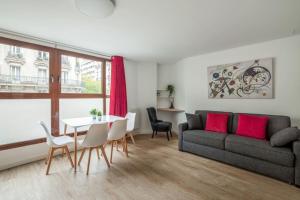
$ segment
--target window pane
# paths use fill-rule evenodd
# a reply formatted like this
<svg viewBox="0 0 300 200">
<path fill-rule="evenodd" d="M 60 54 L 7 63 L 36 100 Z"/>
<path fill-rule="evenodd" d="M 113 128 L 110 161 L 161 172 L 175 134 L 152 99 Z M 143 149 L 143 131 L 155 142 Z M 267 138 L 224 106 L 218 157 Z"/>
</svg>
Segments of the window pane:
<svg viewBox="0 0 300 200">
<path fill-rule="evenodd" d="M 107 98 L 106 101 L 106 114 L 108 115 L 109 114 L 110 106 L 110 98 Z"/>
<path fill-rule="evenodd" d="M 106 95 L 110 95 L 111 78 L 111 62 L 106 62 Z"/>
<path fill-rule="evenodd" d="M 50 99 L 36 99 L 32 100 L 22 99 L 18 99 L 16 100 L 0 100 L 0 125 L 1 129 L 0 134 L 0 145 L 29 140 L 46 137 L 44 132 L 39 125 L 37 121 L 44 121 L 47 125 L 50 130 L 51 114 L 51 103 Z"/>
<path fill-rule="evenodd" d="M 49 93 L 49 54 L 50 53 L 31 49 L 8 45 L 0 44 L 0 92 L 8 92 L 31 93 Z M 42 75 L 40 72 L 40 69 L 44 71 Z"/>
<path fill-rule="evenodd" d="M 103 99 L 99 98 L 94 98 L 92 99 L 61 99 L 59 100 L 60 120 L 64 119 L 82 117 L 89 117 L 90 115 L 90 110 L 95 108 L 103 113 Z M 60 123 L 60 134 L 63 134 L 64 129 L 64 125 L 61 120 Z M 81 131 L 87 130 L 88 127 L 83 127 L 78 129 Z M 74 129 L 70 128 L 68 128 L 67 132 L 70 133 L 70 132 L 74 132 Z"/>
<path fill-rule="evenodd" d="M 102 62 L 91 60 L 80 58 L 70 56 L 62 55 L 61 58 L 61 93 L 91 93 L 96 94 L 94 93 L 100 94 L 102 90 Z"/>
</svg>

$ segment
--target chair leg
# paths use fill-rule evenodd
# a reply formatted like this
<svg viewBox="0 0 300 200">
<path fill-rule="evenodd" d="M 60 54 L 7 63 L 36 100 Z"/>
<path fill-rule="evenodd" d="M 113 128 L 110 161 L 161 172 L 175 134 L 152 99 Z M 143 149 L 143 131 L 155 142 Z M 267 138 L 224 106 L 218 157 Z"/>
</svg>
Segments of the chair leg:
<svg viewBox="0 0 300 200">
<path fill-rule="evenodd" d="M 78 164 L 79 166 L 81 162 L 85 152 L 86 148 L 83 148 L 81 154 L 80 158 L 78 162 Z M 76 164 L 76 163 L 75 162 L 75 164 Z"/>
<path fill-rule="evenodd" d="M 103 156 L 105 160 L 108 167 L 109 169 L 110 167 L 110 165 L 107 158 L 104 147 L 102 145 L 100 148 Z"/>
<path fill-rule="evenodd" d="M 74 165 L 72 159 L 70 155 L 70 153 L 67 146 L 66 146 L 62 149 L 65 149 L 66 153 L 67 156 L 71 164 L 71 165 L 73 169 Z"/>
<path fill-rule="evenodd" d="M 154 137 L 154 133 L 155 131 L 153 129 L 152 138 Z"/>
<path fill-rule="evenodd" d="M 51 147 L 50 149 L 49 147 L 47 156 L 45 160 L 45 164 L 47 164 L 48 161 L 51 153 Z"/>
<path fill-rule="evenodd" d="M 125 144 L 126 136 L 122 139 L 121 140 L 121 141 L 123 149 L 122 149 L 124 153 L 125 151 Z"/>
<path fill-rule="evenodd" d="M 127 140 L 125 136 L 124 138 L 124 143 L 125 149 L 126 157 L 128 157 L 128 151 Z"/>
<path fill-rule="evenodd" d="M 135 144 L 135 141 L 132 133 L 130 133 L 130 137 L 132 141 L 133 144 Z"/>
<path fill-rule="evenodd" d="M 100 159 L 99 151 L 99 147 L 96 147 L 96 150 L 98 159 Z"/>
<path fill-rule="evenodd" d="M 156 134 L 157 136 L 158 132 L 156 129 Z"/>
<path fill-rule="evenodd" d="M 89 154 L 88 159 L 87 172 L 86 174 L 88 175 L 89 173 L 90 161 L 91 157 L 91 153 L 93 148 L 89 148 Z"/>
<path fill-rule="evenodd" d="M 53 154 L 55 150 L 55 148 L 51 147 L 51 150 L 48 162 L 46 173 L 47 176 L 49 173 L 50 168 L 53 156 Z"/>
<path fill-rule="evenodd" d="M 113 149 L 114 141 L 112 141 L 111 144 L 111 152 L 110 159 L 110 163 L 112 163 Z"/>
<path fill-rule="evenodd" d="M 167 130 L 166 135 L 169 142 L 169 136 L 168 132 L 170 131 L 168 131 Z"/>
<path fill-rule="evenodd" d="M 173 137 L 171 128 L 170 131 L 170 136 Z"/>
<path fill-rule="evenodd" d="M 64 150 L 66 149 L 62 148 L 62 152 L 61 156 L 64 157 L 64 152 L 65 154 Z"/>
</svg>

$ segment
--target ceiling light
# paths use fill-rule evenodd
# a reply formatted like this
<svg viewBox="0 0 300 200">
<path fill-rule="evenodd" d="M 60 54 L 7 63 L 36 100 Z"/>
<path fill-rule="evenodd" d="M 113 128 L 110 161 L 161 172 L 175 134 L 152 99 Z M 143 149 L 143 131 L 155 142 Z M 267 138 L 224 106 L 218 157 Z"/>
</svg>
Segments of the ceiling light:
<svg viewBox="0 0 300 200">
<path fill-rule="evenodd" d="M 108 16 L 112 14 L 114 10 L 115 6 L 114 2 L 111 0 L 75 0 L 75 3 L 79 11 L 84 14 L 91 17 L 99 18 L 103 18 Z"/>
</svg>

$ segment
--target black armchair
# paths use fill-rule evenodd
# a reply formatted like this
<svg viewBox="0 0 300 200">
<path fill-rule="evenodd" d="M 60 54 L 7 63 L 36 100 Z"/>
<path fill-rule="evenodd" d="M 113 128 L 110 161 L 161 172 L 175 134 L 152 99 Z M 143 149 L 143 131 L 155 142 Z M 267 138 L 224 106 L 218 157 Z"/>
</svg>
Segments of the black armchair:
<svg viewBox="0 0 300 200">
<path fill-rule="evenodd" d="M 157 119 L 156 110 L 154 107 L 148 107 L 147 110 L 148 114 L 152 129 L 153 133 L 152 134 L 152 139 L 154 136 L 154 132 L 157 136 L 157 132 L 166 132 L 167 139 L 169 140 L 169 132 L 172 138 L 172 123 L 170 122 L 159 120 Z"/>
</svg>

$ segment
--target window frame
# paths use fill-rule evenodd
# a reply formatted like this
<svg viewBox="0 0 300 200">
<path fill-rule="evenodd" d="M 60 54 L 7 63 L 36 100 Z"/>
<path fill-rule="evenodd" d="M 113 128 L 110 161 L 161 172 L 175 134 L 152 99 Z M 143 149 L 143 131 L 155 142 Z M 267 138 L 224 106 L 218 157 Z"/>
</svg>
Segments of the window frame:
<svg viewBox="0 0 300 200">
<path fill-rule="evenodd" d="M 106 94 L 106 62 L 111 62 L 111 59 L 104 58 L 68 50 L 64 50 L 60 49 L 22 41 L 3 37 L 0 37 L 0 44 L 2 44 L 19 47 L 22 54 L 21 48 L 26 48 L 30 49 L 50 53 L 48 58 L 49 62 L 49 77 L 49 88 L 48 93 L 33 93 L 11 92 L 0 92 L 0 99 L 51 99 L 51 133 L 55 136 L 59 135 L 59 115 L 59 99 L 76 98 L 78 99 L 83 98 L 96 98 L 103 99 L 103 113 L 106 114 L 106 99 L 111 97 Z M 63 55 L 70 56 L 92 60 L 102 62 L 102 90 L 101 94 L 93 94 L 71 93 L 61 93 L 61 56 Z M 36 144 L 45 142 L 46 141 L 45 137 L 35 139 L 0 145 L 0 151 L 15 148 Z M 86 134 L 83 132 L 79 134 Z"/>
</svg>

